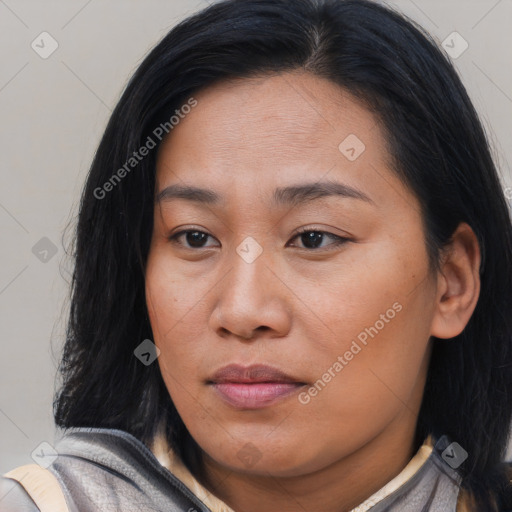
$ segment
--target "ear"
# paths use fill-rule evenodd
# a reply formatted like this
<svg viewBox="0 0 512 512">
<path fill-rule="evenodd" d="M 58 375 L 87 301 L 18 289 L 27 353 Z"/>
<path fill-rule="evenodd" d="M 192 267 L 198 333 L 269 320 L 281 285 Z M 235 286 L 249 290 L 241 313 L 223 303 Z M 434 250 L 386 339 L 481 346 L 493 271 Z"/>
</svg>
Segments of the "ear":
<svg viewBox="0 0 512 512">
<path fill-rule="evenodd" d="M 435 307 L 431 328 L 431 335 L 440 338 L 452 338 L 461 333 L 467 324 L 476 306 L 480 291 L 480 266 L 481 256 L 479 244 L 476 236 L 471 227 L 465 223 L 460 223 L 450 241 L 443 251 L 440 269 L 437 276 L 437 291 Z"/>
</svg>

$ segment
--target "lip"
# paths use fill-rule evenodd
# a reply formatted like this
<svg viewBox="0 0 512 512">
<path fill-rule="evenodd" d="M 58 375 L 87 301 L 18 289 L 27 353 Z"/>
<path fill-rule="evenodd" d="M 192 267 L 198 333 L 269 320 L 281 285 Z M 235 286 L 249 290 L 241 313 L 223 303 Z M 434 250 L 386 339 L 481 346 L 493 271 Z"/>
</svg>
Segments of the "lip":
<svg viewBox="0 0 512 512">
<path fill-rule="evenodd" d="M 246 367 L 235 364 L 230 364 L 220 369 L 207 381 L 224 401 L 236 408 L 243 409 L 257 409 L 269 406 L 293 394 L 307 384 L 272 366 L 257 364 Z"/>
</svg>

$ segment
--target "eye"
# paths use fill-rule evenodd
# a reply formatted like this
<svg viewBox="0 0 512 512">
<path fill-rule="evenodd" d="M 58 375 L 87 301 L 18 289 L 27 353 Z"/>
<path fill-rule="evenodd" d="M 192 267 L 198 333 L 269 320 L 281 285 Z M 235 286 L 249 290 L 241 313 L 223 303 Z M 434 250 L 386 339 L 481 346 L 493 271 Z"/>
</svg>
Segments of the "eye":
<svg viewBox="0 0 512 512">
<path fill-rule="evenodd" d="M 327 239 L 331 238 L 334 242 L 327 245 L 327 248 L 337 247 L 351 240 L 345 237 L 341 237 L 328 232 L 313 229 L 305 227 L 301 229 L 297 235 L 292 240 L 299 238 L 305 247 L 300 247 L 298 248 L 312 250 L 314 251 L 323 250 L 322 243 Z"/>
<path fill-rule="evenodd" d="M 208 234 L 199 230 L 190 229 L 188 230 L 183 230 L 168 237 L 171 242 L 189 249 L 202 248 L 211 246 L 205 246 L 204 243 L 208 238 L 213 238 Z M 184 239 L 187 245 L 185 245 L 178 240 L 183 236 L 185 235 Z"/>
</svg>

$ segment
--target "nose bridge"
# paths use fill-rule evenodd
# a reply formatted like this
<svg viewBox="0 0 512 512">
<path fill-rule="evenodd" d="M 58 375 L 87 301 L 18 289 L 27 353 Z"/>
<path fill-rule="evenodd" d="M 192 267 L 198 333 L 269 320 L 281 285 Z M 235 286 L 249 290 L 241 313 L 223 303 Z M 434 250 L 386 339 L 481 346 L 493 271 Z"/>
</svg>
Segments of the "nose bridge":
<svg viewBox="0 0 512 512">
<path fill-rule="evenodd" d="M 258 237 L 260 242 L 253 236 L 247 235 L 235 248 L 230 259 L 231 270 L 229 280 L 230 283 L 228 288 L 233 291 L 239 300 L 246 300 L 251 299 L 247 294 L 253 294 L 253 298 L 267 287 L 265 284 L 268 277 L 272 274 L 267 266 L 272 266 L 269 250 L 264 248 L 264 244 L 262 237 Z"/>
<path fill-rule="evenodd" d="M 252 337 L 254 331 L 261 327 L 269 328 L 274 332 L 285 333 L 289 327 L 290 321 L 289 308 L 285 303 L 285 287 L 279 283 L 275 274 L 273 254 L 252 236 L 246 236 L 233 250 L 226 262 L 229 269 L 217 292 L 215 305 L 211 319 L 213 328 L 219 332 L 224 331 L 248 339 Z"/>
</svg>

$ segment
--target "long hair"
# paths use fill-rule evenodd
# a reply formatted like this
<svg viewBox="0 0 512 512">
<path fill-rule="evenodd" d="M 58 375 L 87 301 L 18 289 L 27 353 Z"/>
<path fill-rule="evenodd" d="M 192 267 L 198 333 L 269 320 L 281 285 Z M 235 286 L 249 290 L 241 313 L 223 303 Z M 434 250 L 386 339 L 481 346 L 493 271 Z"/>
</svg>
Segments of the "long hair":
<svg viewBox="0 0 512 512">
<path fill-rule="evenodd" d="M 169 119 L 193 98 L 194 93 L 222 79 L 252 77 L 301 69 L 334 82 L 360 99 L 381 120 L 395 172 L 419 199 L 426 231 L 426 244 L 432 268 L 438 268 L 440 253 L 461 221 L 467 222 L 477 234 L 483 258 L 480 270 L 481 290 L 476 309 L 462 334 L 450 340 L 433 340 L 433 350 L 423 400 L 417 423 L 416 443 L 431 433 L 436 437 L 446 433 L 469 453 L 462 467 L 462 486 L 471 490 L 482 507 L 503 506 L 507 500 L 504 458 L 512 416 L 512 229 L 510 215 L 484 131 L 466 91 L 450 61 L 431 38 L 412 21 L 386 7 L 366 0 L 225 0 L 213 4 L 179 23 L 151 50 L 131 78 L 113 112 L 97 150 L 83 190 L 73 245 L 74 266 L 70 312 L 60 370 L 62 384 L 54 399 L 54 416 L 58 427 L 98 427 L 123 429 L 148 444 L 162 422 L 170 444 L 192 471 L 199 471 L 200 453 L 172 403 L 157 364 L 145 366 L 134 355 L 134 350 L 144 339 L 153 339 L 145 298 L 145 270 L 153 224 L 156 155 L 163 131 L 170 131 Z M 151 139 L 154 146 L 144 158 L 130 159 Z"/>
</svg>

